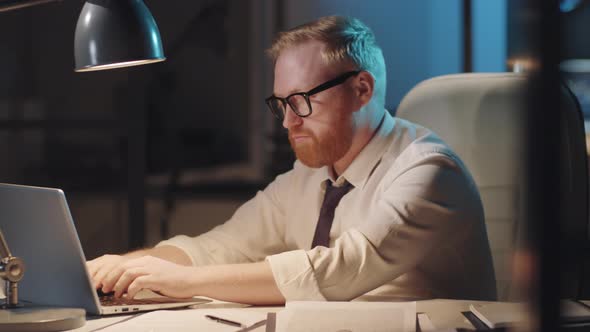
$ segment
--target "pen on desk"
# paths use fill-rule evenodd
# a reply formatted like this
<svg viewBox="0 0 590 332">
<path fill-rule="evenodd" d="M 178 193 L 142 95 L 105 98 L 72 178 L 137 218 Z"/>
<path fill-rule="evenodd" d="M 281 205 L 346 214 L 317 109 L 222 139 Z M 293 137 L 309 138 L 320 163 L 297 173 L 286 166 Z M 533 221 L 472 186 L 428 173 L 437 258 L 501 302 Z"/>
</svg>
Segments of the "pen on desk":
<svg viewBox="0 0 590 332">
<path fill-rule="evenodd" d="M 205 315 L 206 318 L 217 322 L 220 323 L 238 327 L 245 327 L 245 326 L 238 322 L 229 320 L 214 316 L 210 315 Z"/>
</svg>

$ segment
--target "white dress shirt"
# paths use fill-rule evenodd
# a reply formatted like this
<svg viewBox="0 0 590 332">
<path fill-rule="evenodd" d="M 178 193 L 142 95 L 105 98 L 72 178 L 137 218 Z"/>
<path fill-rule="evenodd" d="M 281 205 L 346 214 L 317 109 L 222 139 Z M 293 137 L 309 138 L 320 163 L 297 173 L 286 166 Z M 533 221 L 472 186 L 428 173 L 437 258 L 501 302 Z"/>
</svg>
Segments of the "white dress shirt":
<svg viewBox="0 0 590 332">
<path fill-rule="evenodd" d="M 442 140 L 429 130 L 404 120 L 387 115 L 376 134 L 338 179 L 333 179 L 328 167 L 313 169 L 296 161 L 292 170 L 279 176 L 262 191 L 239 208 L 227 222 L 197 237 L 178 236 L 158 244 L 176 246 L 188 254 L 194 265 L 204 265 L 268 261 L 279 290 L 287 300 L 349 300 L 364 294 L 395 296 L 406 298 L 451 298 L 493 300 L 496 296 L 494 273 L 479 194 L 469 173 L 461 161 Z M 330 236 L 330 247 L 311 247 L 327 180 L 338 186 L 347 180 L 355 187 L 343 197 L 336 209 Z"/>
</svg>

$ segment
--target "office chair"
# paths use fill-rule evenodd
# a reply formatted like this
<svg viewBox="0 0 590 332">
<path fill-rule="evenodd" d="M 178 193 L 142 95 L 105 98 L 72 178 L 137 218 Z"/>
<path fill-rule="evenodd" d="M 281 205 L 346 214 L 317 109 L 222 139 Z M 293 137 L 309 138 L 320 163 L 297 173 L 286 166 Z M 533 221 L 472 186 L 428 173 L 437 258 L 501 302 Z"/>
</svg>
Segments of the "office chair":
<svg viewBox="0 0 590 332">
<path fill-rule="evenodd" d="M 468 167 L 477 185 L 483 202 L 486 226 L 494 263 L 499 300 L 519 300 L 523 296 L 512 283 L 512 253 L 520 245 L 526 231 L 524 227 L 525 211 L 525 166 L 526 147 L 524 134 L 527 96 L 527 75 L 512 73 L 469 73 L 441 76 L 421 82 L 404 97 L 400 104 L 396 115 L 431 129 L 450 145 Z M 588 175 L 583 121 L 579 105 L 571 92 L 564 85 L 561 92 L 561 119 L 556 124 L 561 124 L 563 134 L 561 138 L 561 194 L 564 213 L 560 221 L 563 227 L 562 241 L 570 246 L 566 250 L 574 253 L 580 252 L 588 241 Z M 582 271 L 582 261 L 574 258 L 563 272 L 564 285 L 562 297 L 579 298 L 584 289 Z M 577 256 L 570 253 L 567 257 Z"/>
</svg>

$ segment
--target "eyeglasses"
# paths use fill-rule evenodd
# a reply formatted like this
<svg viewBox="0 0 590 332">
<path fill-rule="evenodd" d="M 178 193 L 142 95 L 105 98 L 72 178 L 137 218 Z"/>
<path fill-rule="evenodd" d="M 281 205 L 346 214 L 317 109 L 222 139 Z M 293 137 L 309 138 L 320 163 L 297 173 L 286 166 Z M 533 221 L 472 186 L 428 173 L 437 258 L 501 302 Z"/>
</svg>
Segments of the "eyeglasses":
<svg viewBox="0 0 590 332">
<path fill-rule="evenodd" d="M 339 76 L 333 79 L 323 83 L 306 92 L 299 92 L 291 94 L 284 98 L 278 97 L 273 95 L 265 99 L 266 104 L 275 117 L 276 117 L 282 122 L 286 114 L 288 104 L 295 114 L 300 117 L 306 117 L 312 114 L 312 108 L 309 97 L 313 95 L 343 83 L 350 77 L 358 75 L 362 70 L 358 70 L 356 71 L 352 71 L 346 72 Z"/>
</svg>

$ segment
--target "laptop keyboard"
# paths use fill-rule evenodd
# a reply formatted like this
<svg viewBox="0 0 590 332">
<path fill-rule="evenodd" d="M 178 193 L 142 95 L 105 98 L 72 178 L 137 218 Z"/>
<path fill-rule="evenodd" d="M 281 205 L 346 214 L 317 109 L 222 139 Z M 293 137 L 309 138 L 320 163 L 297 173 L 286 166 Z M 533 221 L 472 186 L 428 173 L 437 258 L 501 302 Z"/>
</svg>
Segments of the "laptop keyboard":
<svg viewBox="0 0 590 332">
<path fill-rule="evenodd" d="M 112 295 L 103 296 L 99 297 L 101 305 L 106 306 L 111 306 L 132 305 L 155 304 L 162 303 L 162 301 L 159 301 L 147 299 L 130 299 L 122 297 L 120 298 L 116 298 Z"/>
</svg>

